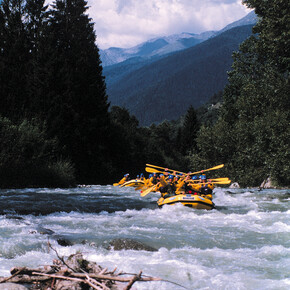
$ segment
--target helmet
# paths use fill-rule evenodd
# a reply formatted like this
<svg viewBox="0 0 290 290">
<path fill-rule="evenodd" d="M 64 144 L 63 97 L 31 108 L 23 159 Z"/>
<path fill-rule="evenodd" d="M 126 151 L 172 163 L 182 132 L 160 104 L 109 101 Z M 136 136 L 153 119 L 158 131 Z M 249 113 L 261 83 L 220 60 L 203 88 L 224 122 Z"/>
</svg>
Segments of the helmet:
<svg viewBox="0 0 290 290">
<path fill-rule="evenodd" d="M 164 174 L 160 174 L 159 176 L 162 177 L 160 176 L 164 176 Z"/>
<path fill-rule="evenodd" d="M 128 173 L 124 175 L 124 177 L 129 176 L 129 173 Z"/>
<path fill-rule="evenodd" d="M 168 177 L 169 179 L 173 179 L 175 177 L 173 175 L 169 175 Z"/>
<path fill-rule="evenodd" d="M 144 174 L 142 173 L 139 175 L 142 177 L 144 177 Z"/>
<path fill-rule="evenodd" d="M 141 176 L 137 175 L 137 179 L 138 178 Z"/>
<path fill-rule="evenodd" d="M 197 180 L 198 178 L 195 174 L 193 177 L 192 175 L 192 180 Z"/>
<path fill-rule="evenodd" d="M 153 177 L 153 175 L 151 174 L 149 174 L 149 178 Z"/>
<path fill-rule="evenodd" d="M 203 180 L 207 179 L 206 178 L 206 176 L 204 175 L 200 175 L 199 178 Z"/>
</svg>

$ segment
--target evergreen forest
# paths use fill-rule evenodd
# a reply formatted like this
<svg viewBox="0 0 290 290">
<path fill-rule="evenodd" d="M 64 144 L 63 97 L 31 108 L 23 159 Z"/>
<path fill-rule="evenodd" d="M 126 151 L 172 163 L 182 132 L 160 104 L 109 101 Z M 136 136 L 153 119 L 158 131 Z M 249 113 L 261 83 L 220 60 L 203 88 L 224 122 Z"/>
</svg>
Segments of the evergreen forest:
<svg viewBox="0 0 290 290">
<path fill-rule="evenodd" d="M 254 9 L 259 18 L 251 37 L 242 43 L 239 50 L 233 54 L 234 62 L 229 75 L 229 81 L 224 90 L 213 95 L 209 103 L 196 110 L 191 105 L 185 115 L 174 121 L 166 121 L 144 127 L 140 126 L 137 118 L 129 113 L 128 109 L 116 106 L 110 106 L 93 23 L 87 12 L 87 0 L 55 0 L 51 6 L 46 5 L 45 0 L 3 0 L 0 5 L 0 187 L 66 187 L 78 184 L 106 184 L 118 181 L 128 172 L 132 178 L 144 171 L 146 162 L 182 171 L 208 168 L 222 163 L 226 166 L 218 174 L 227 176 L 245 186 L 258 186 L 269 176 L 280 186 L 289 186 L 290 166 L 290 141 L 289 54 L 290 15 L 288 2 L 279 0 L 268 1 L 244 0 L 244 5 Z"/>
</svg>

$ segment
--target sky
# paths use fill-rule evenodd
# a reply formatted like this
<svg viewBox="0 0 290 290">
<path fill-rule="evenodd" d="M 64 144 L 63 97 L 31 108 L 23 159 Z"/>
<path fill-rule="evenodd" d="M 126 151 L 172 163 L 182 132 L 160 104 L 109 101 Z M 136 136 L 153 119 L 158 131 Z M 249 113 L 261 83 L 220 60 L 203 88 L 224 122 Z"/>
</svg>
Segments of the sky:
<svg viewBox="0 0 290 290">
<path fill-rule="evenodd" d="M 185 32 L 192 33 L 199 33 L 211 30 L 220 30 L 228 24 L 240 19 L 251 11 L 242 4 L 242 0 L 87 0 L 89 8 L 87 13 L 95 24 L 95 30 L 97 37 L 97 44 L 100 49 L 105 49 L 111 47 L 118 47 L 127 48 L 132 47 L 153 38 L 163 36 Z M 52 0 L 47 1 L 52 2 Z"/>
</svg>

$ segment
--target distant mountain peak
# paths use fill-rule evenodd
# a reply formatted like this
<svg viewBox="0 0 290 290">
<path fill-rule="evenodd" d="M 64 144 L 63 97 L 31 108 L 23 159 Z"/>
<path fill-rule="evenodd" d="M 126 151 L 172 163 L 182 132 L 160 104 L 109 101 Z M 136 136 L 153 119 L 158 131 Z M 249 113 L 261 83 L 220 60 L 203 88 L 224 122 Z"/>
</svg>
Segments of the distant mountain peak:
<svg viewBox="0 0 290 290">
<path fill-rule="evenodd" d="M 236 21 L 226 26 L 217 33 L 218 34 L 219 34 L 235 27 L 246 25 L 252 25 L 256 23 L 258 19 L 258 16 L 254 13 L 256 12 L 252 11 L 249 13 L 244 17 L 239 20 Z"/>
<path fill-rule="evenodd" d="M 100 55 L 102 62 L 103 67 L 116 64 L 127 60 L 131 58 L 137 58 L 146 60 L 155 57 L 159 57 L 164 56 L 171 53 L 192 47 L 208 39 L 234 27 L 252 24 L 255 24 L 257 20 L 257 17 L 254 11 L 253 11 L 241 19 L 230 24 L 225 27 L 219 31 L 208 31 L 198 34 L 191 33 L 187 32 L 183 32 L 179 34 L 175 34 L 167 36 L 156 37 L 131 48 L 126 48 L 112 47 L 104 50 L 100 50 Z"/>
</svg>

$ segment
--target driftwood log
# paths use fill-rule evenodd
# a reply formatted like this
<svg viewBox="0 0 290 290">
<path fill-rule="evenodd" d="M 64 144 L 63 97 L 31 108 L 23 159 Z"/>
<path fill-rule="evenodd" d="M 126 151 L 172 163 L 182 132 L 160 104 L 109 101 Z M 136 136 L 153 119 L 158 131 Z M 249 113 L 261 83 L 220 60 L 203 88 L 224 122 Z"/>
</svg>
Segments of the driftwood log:
<svg viewBox="0 0 290 290">
<path fill-rule="evenodd" d="M 117 273 L 116 268 L 112 271 L 102 267 L 93 262 L 90 262 L 84 259 L 81 253 L 79 253 L 72 255 L 65 260 L 50 246 L 57 254 L 58 259 L 54 260 L 52 265 L 44 266 L 40 268 L 15 267 L 10 270 L 11 276 L 0 278 L 0 283 L 15 283 L 23 285 L 29 285 L 27 289 L 46 289 L 63 290 L 68 289 L 72 290 L 93 289 L 106 290 L 111 289 L 116 290 L 131 289 L 132 285 L 137 281 L 165 281 L 159 278 L 150 277 L 142 275 L 142 271 L 138 274 L 132 274 L 121 272 Z"/>
</svg>

